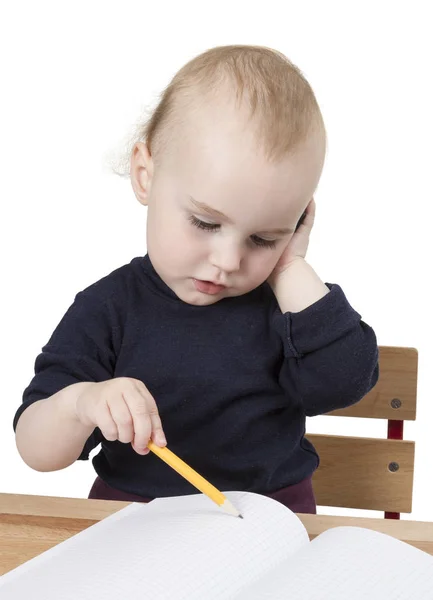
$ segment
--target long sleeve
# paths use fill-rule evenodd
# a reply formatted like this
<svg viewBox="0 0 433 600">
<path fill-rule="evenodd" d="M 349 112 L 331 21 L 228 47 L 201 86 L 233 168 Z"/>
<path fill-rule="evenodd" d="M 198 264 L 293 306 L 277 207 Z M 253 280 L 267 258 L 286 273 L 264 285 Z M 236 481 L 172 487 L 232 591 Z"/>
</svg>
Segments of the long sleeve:
<svg viewBox="0 0 433 600">
<path fill-rule="evenodd" d="M 304 310 L 297 313 L 273 314 L 274 326 L 278 328 L 282 337 L 285 356 L 280 374 L 280 382 L 290 395 L 294 393 L 302 403 L 307 416 L 322 414 L 354 404 L 363 398 L 376 384 L 379 374 L 377 341 L 373 329 L 361 320 L 361 316 L 351 307 L 339 285 L 326 283 L 331 292 Z"/>
<path fill-rule="evenodd" d="M 27 388 L 23 392 L 22 403 L 15 415 L 13 422 L 14 431 L 21 413 L 32 403 L 51 396 L 60 390 L 72 384 L 84 381 L 104 381 L 113 377 L 115 365 L 115 351 L 114 347 L 112 318 L 108 304 L 88 294 L 80 292 L 59 323 L 41 353 L 36 357 L 34 370 L 35 374 Z M 85 461 L 89 456 L 89 452 L 99 444 L 102 439 L 101 431 L 97 427 L 87 441 L 79 458 Z"/>
</svg>

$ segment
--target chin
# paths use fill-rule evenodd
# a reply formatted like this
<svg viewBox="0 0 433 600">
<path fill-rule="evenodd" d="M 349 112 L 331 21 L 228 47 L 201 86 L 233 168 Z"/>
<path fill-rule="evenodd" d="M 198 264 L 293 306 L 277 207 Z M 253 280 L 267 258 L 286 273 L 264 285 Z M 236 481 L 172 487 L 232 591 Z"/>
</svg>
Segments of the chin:
<svg viewBox="0 0 433 600">
<path fill-rule="evenodd" d="M 179 297 L 182 301 L 188 304 L 196 306 L 208 306 L 214 304 L 223 299 L 224 296 L 208 296 L 204 294 L 197 293 L 197 295 L 190 294 L 189 298 L 184 298 L 180 296 Z"/>
</svg>

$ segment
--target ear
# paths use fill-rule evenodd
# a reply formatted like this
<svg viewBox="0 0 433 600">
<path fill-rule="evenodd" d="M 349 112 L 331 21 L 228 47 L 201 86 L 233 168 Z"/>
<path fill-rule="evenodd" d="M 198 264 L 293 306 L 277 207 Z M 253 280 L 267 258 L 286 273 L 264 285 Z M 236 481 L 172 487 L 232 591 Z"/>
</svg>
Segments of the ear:
<svg viewBox="0 0 433 600">
<path fill-rule="evenodd" d="M 130 176 L 132 186 L 135 194 L 139 202 L 144 205 L 147 205 L 151 187 L 154 165 L 152 157 L 146 144 L 142 142 L 138 142 L 134 146 L 131 153 Z"/>
</svg>

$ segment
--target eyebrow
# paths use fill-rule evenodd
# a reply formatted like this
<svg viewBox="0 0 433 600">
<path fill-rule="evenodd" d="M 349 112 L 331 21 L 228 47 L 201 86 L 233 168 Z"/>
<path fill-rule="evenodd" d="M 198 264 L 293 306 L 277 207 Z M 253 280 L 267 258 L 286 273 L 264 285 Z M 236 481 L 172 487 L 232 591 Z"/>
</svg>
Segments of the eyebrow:
<svg viewBox="0 0 433 600">
<path fill-rule="evenodd" d="M 189 196 L 191 203 L 198 209 L 205 212 L 211 216 L 219 219 L 229 223 L 232 223 L 231 219 L 221 212 L 217 210 L 212 208 L 206 204 L 196 200 L 191 196 Z M 278 228 L 276 229 L 271 229 L 264 231 L 259 232 L 262 233 L 271 233 L 280 235 L 284 235 L 295 232 L 293 228 Z"/>
</svg>

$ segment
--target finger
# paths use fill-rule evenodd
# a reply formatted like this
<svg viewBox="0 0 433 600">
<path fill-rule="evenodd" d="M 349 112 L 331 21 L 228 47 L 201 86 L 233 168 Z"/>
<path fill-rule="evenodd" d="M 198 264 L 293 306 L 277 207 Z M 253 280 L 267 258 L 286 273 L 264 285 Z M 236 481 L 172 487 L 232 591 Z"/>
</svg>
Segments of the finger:
<svg viewBox="0 0 433 600">
<path fill-rule="evenodd" d="M 151 436 L 152 428 L 152 424 L 147 403 L 147 399 L 137 390 L 136 390 L 122 394 L 129 407 L 133 422 L 134 435 L 133 442 L 134 449 L 140 453 L 143 454 L 148 452 L 147 445 Z"/>
<path fill-rule="evenodd" d="M 167 445 L 166 437 L 163 430 L 161 420 L 157 409 L 155 405 L 155 412 L 150 411 L 150 416 L 152 424 L 152 439 L 158 446 L 163 447 Z"/>
<path fill-rule="evenodd" d="M 139 391 L 145 399 L 148 407 L 148 412 L 151 422 L 151 438 L 158 446 L 162 447 L 166 445 L 167 443 L 159 413 L 155 400 L 145 385 L 139 379 L 134 382 Z"/>
<path fill-rule="evenodd" d="M 312 198 L 308 204 L 304 214 L 305 214 L 305 218 L 303 219 L 302 224 L 303 225 L 309 229 L 311 229 L 315 221 L 316 205 L 314 198 Z"/>
<path fill-rule="evenodd" d="M 115 422 L 112 417 L 110 408 L 107 402 L 104 402 L 99 405 L 97 417 L 96 417 L 95 421 L 105 439 L 109 441 L 113 441 L 117 440 L 119 435 L 116 423 Z"/>
<path fill-rule="evenodd" d="M 121 394 L 115 396 L 109 403 L 109 407 L 113 421 L 115 422 L 118 432 L 118 439 L 123 443 L 127 443 L 132 441 L 134 437 L 133 419 L 128 406 Z"/>
<path fill-rule="evenodd" d="M 134 440 L 133 442 L 132 440 L 131 445 L 135 452 L 136 452 L 139 454 L 144 456 L 150 453 L 150 449 L 146 446 L 145 448 L 140 448 L 135 445 Z"/>
</svg>

